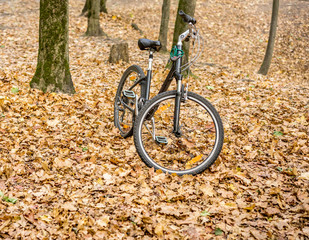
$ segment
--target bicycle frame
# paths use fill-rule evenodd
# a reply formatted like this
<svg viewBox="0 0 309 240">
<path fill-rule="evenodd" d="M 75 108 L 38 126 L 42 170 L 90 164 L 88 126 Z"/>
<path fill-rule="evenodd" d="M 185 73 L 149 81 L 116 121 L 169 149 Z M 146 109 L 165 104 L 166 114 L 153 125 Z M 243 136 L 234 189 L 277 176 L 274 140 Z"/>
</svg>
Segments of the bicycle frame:
<svg viewBox="0 0 309 240">
<path fill-rule="evenodd" d="M 146 76 L 137 80 L 129 89 L 130 90 L 131 90 L 138 84 L 142 85 L 141 86 L 141 94 L 140 99 L 142 99 L 142 101 L 146 101 L 149 100 L 150 87 L 151 83 L 152 75 L 152 70 L 148 68 Z M 157 94 L 167 91 L 174 77 L 175 73 L 175 67 L 176 63 L 174 62 L 173 61 L 172 67 L 169 72 L 165 80 L 162 85 L 160 90 Z"/>
<path fill-rule="evenodd" d="M 173 123 L 174 123 L 173 132 L 177 138 L 181 136 L 181 133 L 179 123 L 180 109 L 181 99 L 184 94 L 184 88 L 182 82 L 183 75 L 181 74 L 182 58 L 182 43 L 187 37 L 191 35 L 192 29 L 190 28 L 179 36 L 178 43 L 177 42 L 178 56 L 176 60 L 172 61 L 172 67 L 169 72 L 161 87 L 158 94 L 167 91 L 174 77 L 177 82 L 177 90 L 175 100 L 174 116 Z M 132 90 L 137 84 L 141 84 L 141 94 L 139 102 L 137 108 L 139 108 L 149 99 L 150 89 L 152 74 L 153 52 L 156 50 L 150 48 L 149 55 L 149 63 L 146 76 L 142 78 L 137 81 L 131 86 L 129 90 Z M 152 118 L 155 110 L 150 114 Z"/>
<path fill-rule="evenodd" d="M 182 136 L 179 127 L 179 119 L 180 107 L 182 92 L 182 82 L 181 67 L 182 57 L 179 57 L 177 60 L 172 62 L 173 63 L 171 68 L 158 93 L 158 94 L 167 91 L 173 79 L 175 78 L 177 82 L 177 92 L 175 100 L 174 118 L 173 123 L 174 121 L 174 126 L 173 133 L 177 136 Z M 139 102 L 139 107 L 145 103 L 149 98 L 151 81 L 152 77 L 152 67 L 153 53 L 150 49 L 149 60 L 149 66 L 147 70 L 147 75 L 137 81 L 131 86 L 129 90 L 132 90 L 137 84 L 141 84 L 141 96 Z M 177 45 L 180 54 L 182 47 Z M 154 110 L 150 117 L 153 117 Z"/>
</svg>

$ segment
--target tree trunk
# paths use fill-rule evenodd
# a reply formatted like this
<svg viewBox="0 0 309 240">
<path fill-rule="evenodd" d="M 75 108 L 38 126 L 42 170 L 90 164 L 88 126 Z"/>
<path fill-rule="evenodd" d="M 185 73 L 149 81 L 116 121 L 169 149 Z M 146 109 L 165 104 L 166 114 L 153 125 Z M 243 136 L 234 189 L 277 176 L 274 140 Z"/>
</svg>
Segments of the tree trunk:
<svg viewBox="0 0 309 240">
<path fill-rule="evenodd" d="M 170 4 L 170 0 L 164 0 L 162 6 L 161 27 L 160 25 L 160 29 L 159 40 L 160 41 L 162 46 L 161 48 L 163 51 L 167 51 L 167 42 L 168 26 L 169 20 Z"/>
<path fill-rule="evenodd" d="M 90 36 L 99 36 L 103 35 L 103 31 L 100 26 L 100 0 L 89 0 L 88 22 L 88 26 L 87 31 L 85 34 L 85 35 Z"/>
<path fill-rule="evenodd" d="M 108 0 L 100 0 L 100 12 L 108 13 L 107 10 L 106 5 L 106 1 Z M 85 15 L 88 11 L 90 9 L 89 4 L 90 0 L 86 0 L 82 11 L 81 16 Z"/>
<path fill-rule="evenodd" d="M 187 27 L 188 23 L 185 23 L 179 14 L 178 14 L 180 10 L 183 10 L 184 12 L 192 17 L 194 17 L 195 8 L 196 4 L 196 0 L 179 0 L 179 1 L 176 20 L 175 25 L 173 41 L 173 46 L 177 45 L 179 35 L 189 28 Z M 189 46 L 190 48 L 189 42 L 183 42 L 183 46 L 184 56 L 182 59 L 182 63 L 184 64 L 188 62 L 189 50 Z M 189 69 L 183 74 L 187 75 L 189 71 Z"/>
<path fill-rule="evenodd" d="M 82 16 L 86 13 L 88 12 L 89 6 L 89 0 L 86 0 L 84 6 L 82 10 L 81 16 Z"/>
<path fill-rule="evenodd" d="M 68 30 L 69 24 L 68 0 L 40 0 L 40 12 L 39 35 L 39 44 L 38 59 L 36 71 L 30 83 L 31 88 L 36 88 L 46 92 L 60 92 L 72 94 L 76 92 L 75 91 L 71 77 L 69 66 Z"/>
<path fill-rule="evenodd" d="M 274 48 L 277 26 L 279 10 L 279 0 L 273 0 L 272 16 L 270 29 L 268 43 L 264 59 L 262 64 L 258 72 L 258 73 L 263 75 L 267 75 L 271 62 Z"/>
<path fill-rule="evenodd" d="M 106 1 L 108 0 L 101 0 L 100 3 L 100 12 L 108 13 L 107 10 L 106 5 Z"/>
</svg>

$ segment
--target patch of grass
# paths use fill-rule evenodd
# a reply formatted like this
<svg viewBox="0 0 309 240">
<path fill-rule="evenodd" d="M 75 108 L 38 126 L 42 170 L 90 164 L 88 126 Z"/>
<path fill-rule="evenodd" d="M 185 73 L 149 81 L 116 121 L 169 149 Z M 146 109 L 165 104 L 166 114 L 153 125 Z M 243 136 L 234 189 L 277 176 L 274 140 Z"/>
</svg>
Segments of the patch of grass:
<svg viewBox="0 0 309 240">
<path fill-rule="evenodd" d="M 0 197 L 2 198 L 2 202 L 3 201 L 15 204 L 17 201 L 18 200 L 14 198 L 10 198 L 4 195 L 5 194 L 0 191 Z"/>
</svg>

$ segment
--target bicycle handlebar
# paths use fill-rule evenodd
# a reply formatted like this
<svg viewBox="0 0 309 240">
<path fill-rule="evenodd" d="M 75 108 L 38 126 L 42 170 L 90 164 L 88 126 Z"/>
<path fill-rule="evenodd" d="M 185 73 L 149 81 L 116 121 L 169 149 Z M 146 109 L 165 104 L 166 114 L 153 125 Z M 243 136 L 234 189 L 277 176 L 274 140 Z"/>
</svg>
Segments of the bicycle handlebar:
<svg viewBox="0 0 309 240">
<path fill-rule="evenodd" d="M 179 11 L 179 15 L 183 18 L 184 22 L 191 23 L 194 25 L 195 23 L 196 25 L 196 21 L 195 18 L 192 17 L 185 13 L 181 10 Z"/>
</svg>

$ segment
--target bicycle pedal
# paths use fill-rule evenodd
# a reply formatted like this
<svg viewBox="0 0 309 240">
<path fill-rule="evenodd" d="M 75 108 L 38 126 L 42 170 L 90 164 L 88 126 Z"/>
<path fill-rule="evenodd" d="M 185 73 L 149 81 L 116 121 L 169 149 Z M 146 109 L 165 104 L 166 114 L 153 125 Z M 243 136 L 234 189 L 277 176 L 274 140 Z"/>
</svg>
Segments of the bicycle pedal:
<svg viewBox="0 0 309 240">
<path fill-rule="evenodd" d="M 156 136 L 155 139 L 156 143 L 164 145 L 167 145 L 168 143 L 167 138 L 165 137 L 160 136 Z"/>
<path fill-rule="evenodd" d="M 136 97 L 135 93 L 133 91 L 129 90 L 124 90 L 123 93 L 123 95 L 129 99 L 135 99 Z"/>
</svg>

